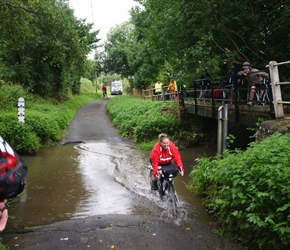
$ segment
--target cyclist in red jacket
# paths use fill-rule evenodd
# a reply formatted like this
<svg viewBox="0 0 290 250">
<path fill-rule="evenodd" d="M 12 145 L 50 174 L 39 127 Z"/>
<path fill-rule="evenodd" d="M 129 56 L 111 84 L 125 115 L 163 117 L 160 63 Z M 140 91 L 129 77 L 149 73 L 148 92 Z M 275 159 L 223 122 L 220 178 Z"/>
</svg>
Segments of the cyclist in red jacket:
<svg viewBox="0 0 290 250">
<path fill-rule="evenodd" d="M 184 174 L 184 169 L 181 157 L 179 152 L 177 148 L 174 144 L 169 138 L 166 134 L 163 133 L 159 135 L 159 140 L 155 145 L 152 150 L 150 156 L 150 161 L 153 169 L 152 170 L 151 190 L 156 190 L 158 189 L 157 184 L 157 180 L 159 176 L 159 170 L 162 168 L 169 168 L 173 166 L 177 166 L 178 170 L 182 177 Z M 173 160 L 175 164 L 172 164 L 172 160 Z"/>
<path fill-rule="evenodd" d="M 103 85 L 102 87 L 103 97 L 105 98 L 107 95 L 107 90 L 106 85 Z"/>
</svg>

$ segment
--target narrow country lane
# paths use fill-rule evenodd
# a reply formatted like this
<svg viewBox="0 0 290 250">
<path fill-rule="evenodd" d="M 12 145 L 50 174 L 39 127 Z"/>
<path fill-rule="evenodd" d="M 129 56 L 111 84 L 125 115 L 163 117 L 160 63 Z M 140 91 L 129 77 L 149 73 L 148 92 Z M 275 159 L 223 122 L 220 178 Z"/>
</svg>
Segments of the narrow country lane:
<svg viewBox="0 0 290 250">
<path fill-rule="evenodd" d="M 115 130 L 106 114 L 106 100 L 102 99 L 88 104 L 80 108 L 71 123 L 62 145 L 76 143 L 75 147 L 80 153 L 79 159 L 82 177 L 85 181 L 86 202 L 80 200 L 78 213 L 70 220 L 60 221 L 47 225 L 41 225 L 10 230 L 2 234 L 3 242 L 11 249 L 122 249 L 162 249 L 170 250 L 181 249 L 188 249 L 200 250 L 213 249 L 230 250 L 239 248 L 223 238 L 214 235 L 209 226 L 195 219 L 185 217 L 177 221 L 167 216 L 163 216 L 163 208 L 156 204 L 161 202 L 149 190 L 147 174 L 145 167 L 148 162 L 142 160 L 141 153 L 132 142 L 120 137 Z M 132 172 L 132 167 L 136 167 L 136 161 L 141 164 L 136 171 Z M 86 207 L 88 203 L 90 207 Z"/>
</svg>

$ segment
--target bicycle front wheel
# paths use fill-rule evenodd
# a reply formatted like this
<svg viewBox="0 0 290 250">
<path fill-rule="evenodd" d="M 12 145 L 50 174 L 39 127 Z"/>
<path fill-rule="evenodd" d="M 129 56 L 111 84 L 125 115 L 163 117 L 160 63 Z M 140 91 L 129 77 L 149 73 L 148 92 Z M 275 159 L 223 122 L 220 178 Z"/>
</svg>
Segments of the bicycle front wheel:
<svg viewBox="0 0 290 250">
<path fill-rule="evenodd" d="M 170 184 L 169 182 L 168 192 L 171 204 L 172 204 L 172 211 L 174 216 L 178 215 L 177 214 L 177 201 L 178 203 L 177 198 L 175 188 L 172 182 Z"/>
</svg>

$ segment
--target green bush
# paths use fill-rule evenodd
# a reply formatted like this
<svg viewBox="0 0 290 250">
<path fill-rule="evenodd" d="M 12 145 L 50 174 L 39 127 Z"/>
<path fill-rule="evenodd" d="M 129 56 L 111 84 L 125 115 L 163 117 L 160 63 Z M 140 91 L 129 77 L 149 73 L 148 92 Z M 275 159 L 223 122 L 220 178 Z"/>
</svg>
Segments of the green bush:
<svg viewBox="0 0 290 250">
<path fill-rule="evenodd" d="M 0 95 L 6 92 L 2 105 L 0 120 L 0 135 L 9 142 L 9 143 L 18 153 L 27 154 L 35 154 L 41 146 L 50 145 L 59 141 L 63 136 L 65 131 L 78 108 L 85 104 L 97 99 L 101 98 L 101 94 L 87 93 L 69 98 L 62 104 L 57 103 L 53 100 L 48 100 L 35 96 L 34 97 L 30 96 L 19 86 L 2 85 Z M 25 99 L 25 124 L 18 122 L 18 118 L 17 101 L 20 96 Z"/>
<path fill-rule="evenodd" d="M 172 136 L 178 131 L 180 124 L 179 119 L 174 115 L 167 113 L 161 112 L 161 108 L 170 106 L 175 107 L 176 104 L 160 102 L 152 102 L 152 100 L 145 100 L 138 98 L 134 98 L 127 96 L 118 96 L 109 100 L 107 104 L 107 112 L 112 122 L 117 128 L 120 134 L 124 137 L 133 139 L 139 143 L 145 141 L 149 141 L 157 138 L 159 134 L 163 132 L 168 134 Z"/>
<path fill-rule="evenodd" d="M 34 110 L 28 110 L 26 113 L 25 124 L 29 125 L 37 136 L 44 142 L 50 139 L 54 141 L 56 141 L 60 139 L 60 128 L 56 120 L 54 118 L 58 116 L 55 116 L 56 112 L 45 113 L 36 111 Z"/>
<path fill-rule="evenodd" d="M 17 120 L 7 119 L 10 116 L 4 116 L 2 115 L 0 119 L 0 125 L 1 129 L 0 132 L 2 137 L 7 140 L 12 147 L 19 153 L 30 154 L 35 154 L 37 150 L 40 146 L 40 139 L 33 131 L 31 127 L 27 124 L 18 122 Z"/>
<path fill-rule="evenodd" d="M 211 161 L 207 158 L 199 159 L 197 164 L 190 174 L 192 181 L 188 184 L 188 188 L 195 193 L 206 195 L 207 197 L 205 204 L 223 226 L 229 230 L 242 238 L 245 244 L 261 249 L 289 249 L 290 245 L 290 167 L 289 159 L 290 155 L 289 144 L 290 138 L 290 134 L 282 135 L 276 134 L 259 143 L 254 143 L 245 151 L 226 151 L 223 157 L 217 156 Z"/>
<path fill-rule="evenodd" d="M 18 98 L 22 97 L 26 99 L 31 98 L 20 85 L 14 85 L 7 84 L 3 85 L 0 85 L 0 110 L 13 108 L 17 107 L 18 102 Z"/>
</svg>

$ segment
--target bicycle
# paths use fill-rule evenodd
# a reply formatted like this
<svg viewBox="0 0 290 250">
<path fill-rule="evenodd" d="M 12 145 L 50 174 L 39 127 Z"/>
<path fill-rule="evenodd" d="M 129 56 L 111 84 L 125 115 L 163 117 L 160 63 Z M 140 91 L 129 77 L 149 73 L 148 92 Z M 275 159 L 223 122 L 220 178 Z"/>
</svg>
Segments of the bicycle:
<svg viewBox="0 0 290 250">
<path fill-rule="evenodd" d="M 106 91 L 103 91 L 103 97 L 104 99 L 107 98 L 107 94 Z"/>
<path fill-rule="evenodd" d="M 238 101 L 240 100 L 240 96 L 239 92 L 235 87 L 234 89 L 234 84 L 231 84 L 224 86 L 224 88 L 222 92 L 223 97 L 223 101 L 224 100 L 231 102 L 229 103 L 232 104 L 232 101 Z"/>
<path fill-rule="evenodd" d="M 167 166 L 159 167 L 162 172 L 157 182 L 159 197 L 162 201 L 164 196 L 167 196 L 168 208 L 169 210 L 171 205 L 172 208 L 172 212 L 173 216 L 177 216 L 178 212 L 177 207 L 178 209 L 178 200 L 174 184 L 174 182 L 173 178 L 177 176 L 178 172 L 178 168 L 174 165 L 169 165 Z M 152 178 L 152 170 L 153 172 L 152 166 L 149 166 L 150 170 L 149 177 L 151 182 Z"/>
<path fill-rule="evenodd" d="M 263 78 L 261 84 L 262 85 L 256 86 L 253 100 L 252 102 L 255 104 L 256 102 L 256 104 L 265 106 L 266 104 L 270 104 L 271 100 L 272 102 L 271 88 L 270 88 L 268 80 L 265 78 Z M 250 94 L 252 89 L 250 88 L 247 93 L 247 100 L 249 100 Z"/>
<path fill-rule="evenodd" d="M 237 82 L 236 76 L 234 71 L 233 69 L 229 72 L 228 72 L 223 81 L 222 96 L 223 101 L 226 101 L 232 104 L 232 102 L 237 103 L 240 99 L 240 94 L 237 87 L 238 87 Z"/>
</svg>

